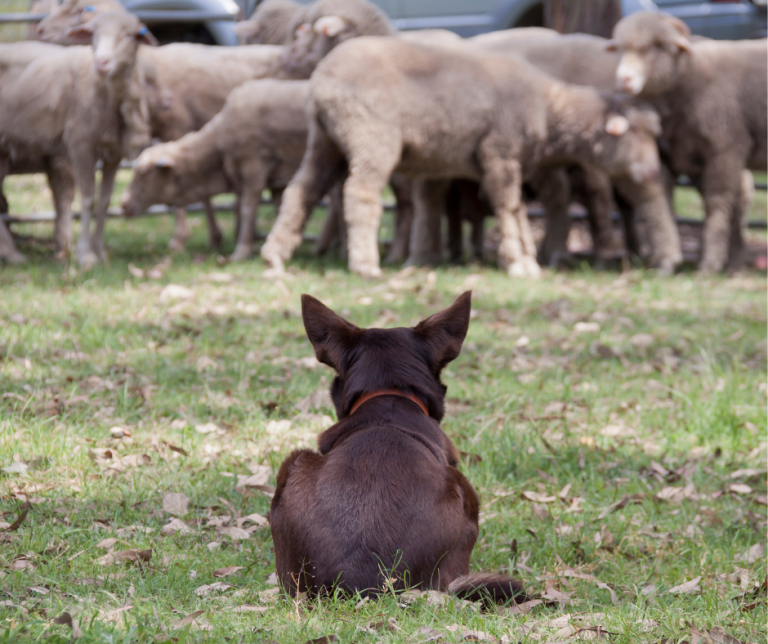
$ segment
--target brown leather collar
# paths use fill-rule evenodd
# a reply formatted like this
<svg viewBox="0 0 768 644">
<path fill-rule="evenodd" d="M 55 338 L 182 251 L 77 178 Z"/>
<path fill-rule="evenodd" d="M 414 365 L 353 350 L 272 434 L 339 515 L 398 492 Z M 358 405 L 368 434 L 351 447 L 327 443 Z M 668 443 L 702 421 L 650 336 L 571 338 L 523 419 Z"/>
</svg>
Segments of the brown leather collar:
<svg viewBox="0 0 768 644">
<path fill-rule="evenodd" d="M 429 416 L 428 409 L 421 399 L 410 393 L 392 389 L 380 390 L 363 394 L 355 401 L 349 413 L 350 416 L 364 403 L 369 400 L 376 397 L 386 395 L 394 395 L 406 398 L 417 404 L 425 415 Z"/>
</svg>

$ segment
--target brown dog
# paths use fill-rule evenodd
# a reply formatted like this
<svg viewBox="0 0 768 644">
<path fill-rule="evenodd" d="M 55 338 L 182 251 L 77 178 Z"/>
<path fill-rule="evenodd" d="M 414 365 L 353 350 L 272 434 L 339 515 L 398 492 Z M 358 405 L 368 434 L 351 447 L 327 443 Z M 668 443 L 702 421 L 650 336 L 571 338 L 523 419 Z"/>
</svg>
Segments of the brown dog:
<svg viewBox="0 0 768 644">
<path fill-rule="evenodd" d="M 470 556 L 478 534 L 478 495 L 457 467 L 458 451 L 440 427 L 446 388 L 440 381 L 441 370 L 459 355 L 469 324 L 472 292 L 466 292 L 450 307 L 430 317 L 413 328 L 361 329 L 341 318 L 313 297 L 302 295 L 302 312 L 305 328 L 318 360 L 332 367 L 337 374 L 330 390 L 340 421 L 319 436 L 319 452 L 296 450 L 281 465 L 269 516 L 275 549 L 277 573 L 283 588 L 293 594 L 304 591 L 316 594 L 336 589 L 370 595 L 389 587 L 449 590 L 460 597 L 501 602 L 524 596 L 521 583 L 503 575 L 469 574 Z"/>
</svg>

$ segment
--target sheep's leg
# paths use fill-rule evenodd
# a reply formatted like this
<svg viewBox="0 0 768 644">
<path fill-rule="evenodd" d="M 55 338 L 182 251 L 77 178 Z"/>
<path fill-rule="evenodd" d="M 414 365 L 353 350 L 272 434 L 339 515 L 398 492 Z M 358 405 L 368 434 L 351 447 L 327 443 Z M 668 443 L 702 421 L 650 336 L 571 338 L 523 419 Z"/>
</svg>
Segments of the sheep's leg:
<svg viewBox="0 0 768 644">
<path fill-rule="evenodd" d="M 6 226 L 5 222 L 0 219 L 0 259 L 12 264 L 18 264 L 26 261 L 26 257 L 16 249 L 11 233 Z M 8 173 L 9 169 L 9 160 L 5 155 L 0 155 L 0 187 L 2 187 L 4 180 Z M 5 211 L 8 212 L 7 201 Z"/>
<path fill-rule="evenodd" d="M 739 201 L 741 197 L 741 189 L 743 164 L 739 163 L 740 159 L 732 154 L 715 157 L 708 162 L 702 175 L 700 184 L 705 207 L 706 217 L 702 239 L 702 251 L 700 265 L 701 273 L 712 274 L 724 269 L 727 261 L 731 235 L 735 228 L 740 226 L 740 212 Z M 732 222 L 732 218 L 736 218 L 737 222 Z"/>
<path fill-rule="evenodd" d="M 312 207 L 330 188 L 344 171 L 344 158 L 339 149 L 316 123 L 311 123 L 307 150 L 300 167 L 283 194 L 278 216 L 261 250 L 262 257 L 270 266 L 272 275 L 284 272 L 284 262 L 289 259 L 302 240 L 301 234 Z"/>
<path fill-rule="evenodd" d="M 207 223 L 209 240 L 208 243 L 208 247 L 212 250 L 220 248 L 223 237 L 220 229 L 216 220 L 214 209 L 210 199 L 207 198 L 202 201 Z M 241 212 L 239 208 L 235 208 L 237 213 Z"/>
<path fill-rule="evenodd" d="M 73 157 L 73 164 L 76 182 L 81 198 L 81 230 L 75 250 L 76 258 L 79 265 L 85 270 L 92 268 L 98 263 L 98 258 L 93 250 L 91 242 L 91 226 L 95 197 L 95 160 L 87 154 L 80 155 L 76 153 Z"/>
<path fill-rule="evenodd" d="M 413 203 L 414 213 L 410 239 L 410 253 L 407 264 L 420 266 L 440 264 L 442 258 L 442 237 L 441 230 L 447 190 L 450 183 L 445 181 L 414 180 L 413 185 Z"/>
<path fill-rule="evenodd" d="M 545 211 L 546 217 L 546 232 L 538 254 L 539 262 L 555 268 L 563 261 L 568 262 L 571 257 L 567 245 L 570 228 L 570 219 L 568 211 L 571 195 L 570 182 L 564 168 L 545 168 L 536 173 L 530 180 Z"/>
<path fill-rule="evenodd" d="M 482 186 L 491 203 L 500 229 L 501 239 L 498 251 L 498 259 L 500 267 L 513 277 L 540 277 L 540 268 L 536 260 L 536 250 L 526 210 L 522 200 L 522 170 L 519 162 L 502 158 L 492 150 L 482 150 L 481 162 L 484 172 Z"/>
<path fill-rule="evenodd" d="M 108 258 L 104 246 L 104 229 L 116 175 L 119 166 L 119 162 L 104 163 L 102 169 L 102 173 L 99 202 L 96 212 L 96 227 L 92 242 L 94 252 L 101 261 L 106 262 Z"/>
<path fill-rule="evenodd" d="M 409 244 L 414 215 L 414 208 L 412 196 L 413 187 L 410 179 L 395 172 L 390 179 L 390 185 L 396 199 L 396 210 L 394 236 L 392 245 L 388 254 L 384 261 L 384 264 L 401 263 L 407 258 L 409 250 Z"/>
<path fill-rule="evenodd" d="M 602 170 L 588 166 L 579 167 L 577 171 L 580 179 L 581 200 L 587 211 L 593 245 L 596 264 L 600 266 L 607 260 L 624 257 L 626 253 L 616 232 L 611 216 L 614 204 L 613 197 L 613 185 L 608 175 Z"/>
<path fill-rule="evenodd" d="M 343 182 L 338 181 L 328 193 L 328 199 L 329 203 L 325 220 L 321 233 L 314 245 L 313 249 L 313 253 L 319 256 L 323 255 L 331 248 L 340 243 L 340 226 L 343 225 Z"/>
<path fill-rule="evenodd" d="M 451 181 L 446 194 L 446 200 L 445 209 L 448 222 L 448 236 L 447 241 L 449 261 L 454 264 L 458 264 L 462 262 L 463 254 L 463 210 L 462 187 L 458 180 Z"/>
<path fill-rule="evenodd" d="M 350 158 L 349 165 L 350 171 L 344 186 L 344 218 L 347 225 L 347 241 L 348 265 L 350 270 L 364 277 L 371 278 L 379 277 L 381 273 L 379 262 L 378 235 L 381 217 L 383 213 L 381 195 L 400 156 L 400 144 L 387 133 L 376 138 L 382 145 L 375 151 L 369 148 L 361 150 Z"/>
<path fill-rule="evenodd" d="M 265 187 L 267 179 L 267 172 L 260 160 L 253 166 L 245 166 L 242 171 L 244 179 L 241 183 L 243 189 L 239 196 L 238 201 L 240 217 L 240 223 L 237 240 L 236 247 L 230 258 L 233 261 L 241 261 L 250 257 L 255 234 L 256 215 L 262 193 Z"/>
<path fill-rule="evenodd" d="M 56 247 L 56 259 L 63 260 L 68 257 L 72 247 L 72 206 L 75 190 L 74 179 L 71 166 L 67 160 L 60 158 L 54 158 L 46 162 L 46 170 L 48 181 L 53 197 L 56 214 L 54 236 Z"/>
<path fill-rule="evenodd" d="M 178 252 L 183 250 L 186 242 L 190 236 L 188 221 L 188 215 L 186 207 L 178 207 L 175 209 L 174 224 L 174 230 L 172 238 L 168 244 L 168 249 L 172 252 Z"/>
<path fill-rule="evenodd" d="M 751 207 L 755 191 L 753 174 L 748 170 L 743 170 L 741 175 L 740 196 L 737 203 L 738 211 L 734 213 L 731 223 L 731 232 L 729 240 L 728 263 L 727 267 L 729 272 L 741 270 L 746 262 L 746 247 L 744 235 L 746 231 L 749 211 Z"/>
<path fill-rule="evenodd" d="M 617 189 L 632 208 L 639 224 L 645 229 L 651 248 L 650 266 L 658 269 L 661 274 L 672 275 L 675 269 L 682 261 L 682 251 L 679 233 L 662 180 L 658 179 L 637 183 L 628 177 L 614 178 Z"/>
</svg>

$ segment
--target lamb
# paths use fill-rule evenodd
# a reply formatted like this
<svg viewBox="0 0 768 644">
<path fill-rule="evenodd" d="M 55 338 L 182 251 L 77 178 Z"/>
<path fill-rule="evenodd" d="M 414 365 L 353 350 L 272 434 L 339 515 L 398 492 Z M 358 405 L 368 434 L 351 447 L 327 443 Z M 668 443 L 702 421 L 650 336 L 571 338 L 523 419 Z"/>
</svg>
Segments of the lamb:
<svg viewBox="0 0 768 644">
<path fill-rule="evenodd" d="M 233 48 L 212 47 L 186 43 L 176 43 L 156 48 L 142 48 L 139 53 L 139 60 L 147 87 L 147 96 L 153 137 L 163 141 L 175 140 L 188 133 L 199 129 L 221 110 L 230 91 L 244 82 L 269 76 L 283 51 L 282 47 L 271 45 L 256 45 Z M 78 24 L 114 4 L 114 0 L 67 0 L 59 9 L 41 22 L 38 36 L 52 42 L 68 42 L 65 27 L 73 21 Z M 175 230 L 169 245 L 170 250 L 181 250 L 189 236 L 186 208 L 178 208 L 176 212 Z M 209 232 L 210 247 L 219 247 L 222 238 L 210 201 L 203 201 Z"/>
<path fill-rule="evenodd" d="M 97 14 L 110 11 L 115 12 L 125 11 L 123 5 L 117 0 L 65 0 L 62 4 L 57 6 L 42 20 L 38 24 L 34 32 L 34 36 L 37 40 L 65 46 L 82 44 L 70 36 L 68 32 L 78 26 L 94 18 Z"/>
<path fill-rule="evenodd" d="M 661 113 L 665 162 L 675 175 L 686 174 L 702 194 L 706 213 L 700 269 L 704 273 L 717 273 L 725 268 L 738 269 L 743 261 L 743 238 L 741 232 L 741 204 L 745 196 L 742 187 L 744 169 L 765 170 L 768 163 L 767 139 L 768 47 L 765 41 L 726 42 L 705 40 L 692 41 L 688 27 L 680 20 L 662 13 L 639 12 L 622 19 L 615 27 L 613 40 L 608 46 L 623 53 L 616 75 L 617 86 L 628 94 L 648 100 Z"/>
<path fill-rule="evenodd" d="M 259 44 L 286 45 L 290 43 L 292 36 L 290 29 L 293 20 L 297 13 L 302 10 L 302 6 L 292 0 L 267 0 L 259 5 L 250 19 L 239 22 L 234 28 L 240 45 Z"/>
<path fill-rule="evenodd" d="M 605 51 L 606 39 L 583 34 L 559 35 L 551 30 L 528 28 L 477 36 L 468 40 L 473 46 L 499 54 L 521 56 L 536 67 L 559 80 L 608 92 L 614 89 L 618 55 Z M 613 256 L 616 251 L 616 241 L 610 216 L 614 186 L 602 170 L 582 164 L 568 168 L 568 177 L 551 177 L 548 190 L 538 192 L 547 209 L 547 232 L 540 250 L 540 259 L 545 262 L 556 262 L 559 257 L 567 256 L 567 240 L 570 223 L 567 214 L 569 196 L 553 194 L 552 188 L 567 190 L 569 186 L 577 187 L 573 197 L 585 205 L 589 214 L 597 260 Z M 649 264 L 670 275 L 682 260 L 682 251 L 678 231 L 672 214 L 671 201 L 662 199 L 663 193 L 656 185 L 635 186 L 625 180 L 617 182 L 625 189 L 618 195 L 632 207 L 623 208 L 628 245 L 633 253 L 640 254 L 640 244 L 635 242 L 634 226 L 636 218 L 645 223 L 651 248 Z M 449 240 L 452 258 L 461 250 L 460 240 Z M 474 226 L 482 226 L 482 218 L 475 213 L 471 217 Z M 479 230 L 475 235 L 475 256 L 482 250 L 476 244 L 481 238 Z"/>
<path fill-rule="evenodd" d="M 310 120 L 308 148 L 300 168 L 286 190 L 277 220 L 262 249 L 262 256 L 278 274 L 298 244 L 310 204 L 349 169 L 344 188 L 344 214 L 347 225 L 349 266 L 353 272 L 372 278 L 380 275 L 377 235 L 381 213 L 381 192 L 393 170 L 424 181 L 464 178 L 480 181 L 494 208 L 502 236 L 499 252 L 500 265 L 512 276 L 537 276 L 539 272 L 532 235 L 520 194 L 523 177 L 546 163 L 564 164 L 583 159 L 616 174 L 633 173 L 639 181 L 658 172 L 658 156 L 652 128 L 638 112 L 613 104 L 592 89 L 567 85 L 547 78 L 524 61 L 476 53 L 472 49 L 431 47 L 391 38 L 354 38 L 336 47 L 318 66 L 312 76 L 309 105 Z M 417 208 L 415 224 L 421 219 Z"/>
<path fill-rule="evenodd" d="M 129 216 L 142 212 L 150 204 L 161 203 L 182 207 L 201 199 L 208 199 L 222 192 L 237 192 L 240 205 L 240 221 L 237 244 L 231 260 L 243 260 L 250 255 L 256 213 L 263 190 L 268 187 L 275 197 L 286 186 L 301 162 L 306 147 L 307 121 L 304 108 L 309 88 L 308 81 L 269 80 L 249 81 L 231 92 L 221 112 L 208 122 L 201 130 L 187 134 L 176 141 L 158 144 L 144 151 L 136 161 L 134 178 L 124 194 L 122 204 L 124 213 Z"/>
<path fill-rule="evenodd" d="M 125 156 L 132 157 L 151 140 L 141 74 L 135 62 L 139 43 L 154 44 L 154 38 L 134 16 L 121 12 L 106 12 L 69 32 L 71 37 L 93 43 L 93 47 L 64 48 L 37 58 L 9 83 L 3 83 L 0 105 L 3 117 L 0 127 L 0 150 L 6 157 L 66 159 L 71 165 L 82 199 L 82 230 L 77 246 L 77 258 L 82 267 L 90 267 L 105 257 L 103 246 L 103 229 L 115 175 L 120 161 Z M 95 196 L 95 166 L 102 161 L 101 195 L 96 213 L 97 227 L 92 240 L 90 228 Z M 61 224 L 65 231 L 70 226 L 69 211 Z"/>
</svg>

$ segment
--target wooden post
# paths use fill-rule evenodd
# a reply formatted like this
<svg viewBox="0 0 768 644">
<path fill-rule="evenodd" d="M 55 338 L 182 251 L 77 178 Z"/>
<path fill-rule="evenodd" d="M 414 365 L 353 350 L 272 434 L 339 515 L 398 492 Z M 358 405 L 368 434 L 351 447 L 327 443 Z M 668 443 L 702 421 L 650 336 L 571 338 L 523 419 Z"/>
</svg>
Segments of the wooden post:
<svg viewBox="0 0 768 644">
<path fill-rule="evenodd" d="M 544 0 L 544 25 L 561 33 L 585 33 L 610 38 L 614 27 L 621 17 L 621 0 Z"/>
</svg>

